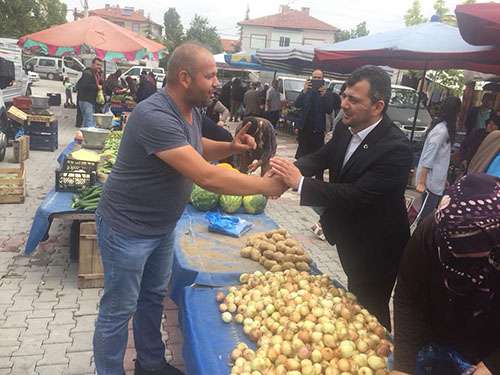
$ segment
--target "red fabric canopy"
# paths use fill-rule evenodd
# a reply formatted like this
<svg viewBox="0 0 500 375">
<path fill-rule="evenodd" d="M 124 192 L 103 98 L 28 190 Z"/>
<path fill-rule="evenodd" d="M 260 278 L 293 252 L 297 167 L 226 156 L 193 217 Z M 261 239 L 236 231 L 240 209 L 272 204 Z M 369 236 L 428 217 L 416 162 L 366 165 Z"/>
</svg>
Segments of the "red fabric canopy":
<svg viewBox="0 0 500 375">
<path fill-rule="evenodd" d="M 471 4 L 457 5 L 455 12 L 457 17 L 457 21 L 460 32 L 465 41 L 474 45 L 500 45 L 500 3 L 483 3 L 481 4 Z"/>
<path fill-rule="evenodd" d="M 21 37 L 18 44 L 23 47 L 29 42 L 43 43 L 47 46 L 49 54 L 54 55 L 56 53 L 49 53 L 58 49 L 70 48 L 79 53 L 82 47 L 89 47 L 102 54 L 111 53 L 118 54 L 122 54 L 132 59 L 136 57 L 137 53 L 142 51 L 150 53 L 156 54 L 160 51 L 165 50 L 165 46 L 142 36 L 97 16 L 92 16 L 75 21 L 55 26 L 49 28 L 38 32 Z"/>
</svg>

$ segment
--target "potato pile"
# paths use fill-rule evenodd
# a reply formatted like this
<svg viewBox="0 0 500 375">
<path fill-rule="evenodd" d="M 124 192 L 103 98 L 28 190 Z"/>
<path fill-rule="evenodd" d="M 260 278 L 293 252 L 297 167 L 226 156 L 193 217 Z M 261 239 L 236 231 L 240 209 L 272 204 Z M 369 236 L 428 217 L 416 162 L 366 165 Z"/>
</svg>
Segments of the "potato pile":
<svg viewBox="0 0 500 375">
<path fill-rule="evenodd" d="M 243 325 L 243 331 L 256 345 L 255 351 L 243 343 L 238 343 L 230 355 L 232 364 L 231 375 L 388 375 L 387 358 L 392 350 L 392 345 L 386 338 L 387 333 L 384 327 L 365 309 L 358 304 L 355 296 L 340 288 L 334 287 L 328 277 L 323 275 L 315 276 L 293 269 L 282 272 L 256 272 L 252 274 L 242 274 L 240 278 L 241 286 L 229 288 L 227 295 L 221 291 L 217 293 L 216 298 L 224 322 L 229 323 L 233 321 Z"/>
<path fill-rule="evenodd" d="M 275 230 L 255 235 L 247 239 L 246 246 L 240 250 L 240 255 L 245 258 L 249 258 L 259 263 L 272 272 L 278 272 L 290 269 L 296 269 L 300 271 L 310 271 L 311 258 L 299 244 L 296 240 L 292 239 L 284 228 Z"/>
</svg>

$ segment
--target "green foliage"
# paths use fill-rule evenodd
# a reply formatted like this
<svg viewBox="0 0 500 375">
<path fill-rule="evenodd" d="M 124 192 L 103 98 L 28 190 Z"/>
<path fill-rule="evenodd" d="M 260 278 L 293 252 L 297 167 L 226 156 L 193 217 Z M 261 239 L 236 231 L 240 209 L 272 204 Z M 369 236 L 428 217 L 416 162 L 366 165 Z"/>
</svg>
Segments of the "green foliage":
<svg viewBox="0 0 500 375">
<path fill-rule="evenodd" d="M 366 21 L 362 21 L 364 22 L 359 23 L 356 27 L 350 30 L 342 30 L 336 34 L 336 40 L 337 42 L 345 40 L 358 38 L 364 36 L 369 35 L 369 31 L 367 28 Z"/>
<path fill-rule="evenodd" d="M 164 23 L 165 39 L 163 42 L 167 47 L 169 52 L 171 52 L 179 45 L 183 42 L 184 38 L 184 30 L 181 22 L 180 17 L 175 8 L 169 8 L 164 14 Z"/>
<path fill-rule="evenodd" d="M 411 26 L 416 25 L 427 22 L 427 19 L 422 15 L 421 10 L 421 5 L 419 0 L 414 0 L 411 8 L 409 8 L 404 17 L 405 25 L 407 26 Z"/>
<path fill-rule="evenodd" d="M 449 9 L 446 7 L 445 2 L 444 0 L 436 0 L 433 6 L 433 7 L 435 11 L 435 15 L 439 16 L 442 20 L 443 18 L 443 17 L 449 13 Z"/>
<path fill-rule="evenodd" d="M 0 0 L 0 37 L 7 37 L 18 38 L 24 35 L 42 30 L 54 25 L 66 23 L 66 18 L 67 6 L 59 0 Z"/>
<path fill-rule="evenodd" d="M 427 75 L 428 78 L 440 84 L 445 87 L 449 88 L 455 96 L 461 97 L 463 93 L 465 85 L 464 75 L 462 70 L 448 69 L 450 70 L 434 71 L 429 71 Z"/>
<path fill-rule="evenodd" d="M 196 41 L 200 43 L 210 50 L 214 54 L 220 53 L 223 51 L 221 42 L 215 26 L 211 26 L 207 18 L 197 15 L 195 15 L 194 19 L 191 21 L 189 29 L 186 31 L 186 35 L 185 39 L 189 41 Z"/>
</svg>

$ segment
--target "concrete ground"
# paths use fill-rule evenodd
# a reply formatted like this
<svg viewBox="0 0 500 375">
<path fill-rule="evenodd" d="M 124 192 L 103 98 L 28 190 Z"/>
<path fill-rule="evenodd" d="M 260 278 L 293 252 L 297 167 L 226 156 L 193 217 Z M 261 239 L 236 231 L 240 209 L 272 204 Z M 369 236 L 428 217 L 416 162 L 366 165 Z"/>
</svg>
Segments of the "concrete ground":
<svg viewBox="0 0 500 375">
<path fill-rule="evenodd" d="M 26 375 L 93 374 L 95 370 L 92 353 L 92 339 L 101 289 L 77 289 L 78 264 L 70 260 L 69 253 L 69 234 L 70 222 L 59 220 L 52 222 L 49 240 L 39 245 L 38 250 L 30 257 L 23 256 L 22 252 L 37 207 L 46 194 L 54 185 L 54 170 L 57 166 L 57 157 L 64 147 L 71 141 L 76 130 L 74 126 L 76 111 L 60 107 L 52 107 L 59 120 L 59 149 L 55 152 L 30 151 L 30 159 L 25 162 L 27 170 L 27 195 L 25 203 L 0 205 L 0 375 Z M 289 230 L 309 251 L 321 271 L 345 283 L 346 279 L 334 248 L 315 237 L 310 228 L 319 218 L 310 208 L 299 206 L 297 193 L 287 191 L 281 199 L 269 202 L 267 213 L 281 226 Z M 177 319 L 177 307 L 168 299 L 165 304 L 165 317 L 163 325 L 163 333 L 168 349 L 167 359 L 182 369 L 184 365 L 181 353 L 182 336 Z M 280 133 L 278 137 L 278 156 L 293 157 L 296 148 L 295 137 Z M 42 80 L 33 87 L 34 95 L 44 95 L 48 92 L 63 92 L 62 83 Z M 124 364 L 128 374 L 132 374 L 135 353 L 131 334 Z M 7 161 L 11 156 L 12 148 L 8 148 Z M 1 162 L 0 167 L 9 166 L 8 162 Z"/>
</svg>

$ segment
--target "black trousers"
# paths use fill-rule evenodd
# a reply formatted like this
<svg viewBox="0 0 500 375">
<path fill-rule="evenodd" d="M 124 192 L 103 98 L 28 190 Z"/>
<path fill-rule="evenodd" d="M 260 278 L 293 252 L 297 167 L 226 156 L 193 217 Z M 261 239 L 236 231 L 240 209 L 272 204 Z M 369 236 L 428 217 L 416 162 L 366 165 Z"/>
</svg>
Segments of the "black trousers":
<svg viewBox="0 0 500 375">
<path fill-rule="evenodd" d="M 324 144 L 324 140 L 325 136 L 324 132 L 314 132 L 310 130 L 306 129 L 300 129 L 297 138 L 298 142 L 298 147 L 296 153 L 295 158 L 298 159 L 302 157 L 313 153 L 319 150 Z M 315 175 L 316 179 L 323 180 L 324 171 L 320 170 Z"/>
<path fill-rule="evenodd" d="M 389 303 L 396 279 L 396 273 L 393 276 L 385 278 L 381 281 L 373 282 L 357 280 L 357 277 L 348 277 L 348 290 L 356 296 L 359 303 L 378 319 L 381 324 L 390 332 L 391 330 L 391 324 Z"/>
</svg>

